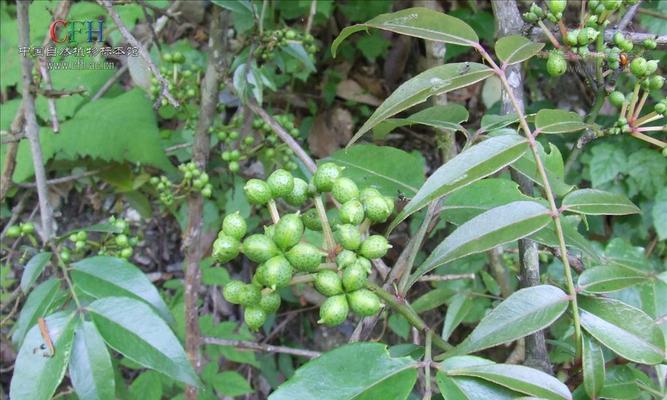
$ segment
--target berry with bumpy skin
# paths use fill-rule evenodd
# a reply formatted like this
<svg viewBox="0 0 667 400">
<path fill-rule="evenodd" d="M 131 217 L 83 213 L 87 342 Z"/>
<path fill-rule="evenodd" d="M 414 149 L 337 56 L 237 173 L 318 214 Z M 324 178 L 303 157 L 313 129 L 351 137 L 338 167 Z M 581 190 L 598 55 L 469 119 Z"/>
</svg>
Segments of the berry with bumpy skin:
<svg viewBox="0 0 667 400">
<path fill-rule="evenodd" d="M 265 289 L 266 290 L 262 292 L 260 301 L 258 306 L 268 314 L 272 314 L 276 312 L 279 308 L 281 303 L 281 297 L 277 292 L 273 291 L 269 291 Z"/>
<path fill-rule="evenodd" d="M 373 197 L 381 197 L 382 195 L 377 189 L 370 187 L 369 187 L 362 190 L 359 198 L 362 203 L 364 203 L 368 198 Z"/>
<path fill-rule="evenodd" d="M 313 177 L 313 182 L 318 192 L 329 192 L 332 190 L 334 183 L 339 176 L 342 168 L 333 163 L 329 162 L 323 164 L 319 166 L 315 173 Z"/>
<path fill-rule="evenodd" d="M 223 296 L 228 303 L 236 304 L 240 304 L 241 300 L 241 293 L 245 284 L 241 281 L 237 280 L 233 280 L 224 285 L 223 290 Z"/>
<path fill-rule="evenodd" d="M 578 43 L 578 39 L 577 39 L 579 32 L 578 28 L 574 30 L 572 30 L 568 31 L 564 39 L 565 42 L 568 46 L 572 47 L 577 45 Z"/>
<path fill-rule="evenodd" d="M 267 260 L 264 265 L 264 269 L 262 277 L 266 285 L 274 290 L 280 288 L 288 286 L 292 277 L 293 272 L 292 267 L 287 259 L 283 256 L 279 255 Z"/>
<path fill-rule="evenodd" d="M 554 51 L 550 52 L 546 65 L 547 71 L 549 75 L 555 77 L 563 75 L 567 70 L 567 63 L 561 51 Z"/>
<path fill-rule="evenodd" d="M 388 249 L 391 248 L 386 238 L 380 235 L 373 235 L 367 238 L 361 245 L 359 252 L 360 255 L 369 259 L 378 259 L 386 255 Z"/>
<path fill-rule="evenodd" d="M 316 247 L 308 243 L 298 243 L 288 251 L 285 255 L 287 259 L 296 270 L 304 272 L 314 272 L 319 266 L 325 253 L 324 253 Z"/>
<path fill-rule="evenodd" d="M 293 206 L 298 207 L 302 206 L 307 200 L 309 195 L 308 190 L 308 184 L 303 179 L 297 178 L 293 178 L 293 187 L 290 193 L 284 196 L 285 201 L 289 204 Z"/>
<path fill-rule="evenodd" d="M 240 214 L 238 211 L 227 215 L 223 220 L 222 226 L 222 230 L 225 234 L 238 240 L 241 240 L 247 232 L 247 224 L 244 218 Z"/>
<path fill-rule="evenodd" d="M 317 211 L 315 208 L 311 208 L 304 213 L 302 217 L 302 220 L 306 228 L 315 231 L 322 231 L 322 225 Z"/>
<path fill-rule="evenodd" d="M 361 288 L 365 286 L 368 279 L 368 273 L 362 263 L 356 262 L 344 269 L 342 280 L 343 286 L 346 292 L 351 292 Z"/>
<path fill-rule="evenodd" d="M 372 265 L 371 261 L 367 258 L 360 256 L 358 257 L 357 258 L 357 264 L 359 264 L 368 272 L 366 273 L 370 273 L 372 269 Z"/>
<path fill-rule="evenodd" d="M 342 225 L 338 225 L 336 232 L 334 234 L 336 241 L 345 249 L 354 251 L 358 249 L 362 242 L 360 230 L 356 226 L 348 224 L 344 224 Z"/>
<path fill-rule="evenodd" d="M 267 203 L 272 198 L 271 189 L 267 183 L 259 179 L 249 179 L 244 186 L 244 190 L 248 199 L 251 204 L 259 205 L 263 205 Z"/>
<path fill-rule="evenodd" d="M 667 110 L 667 106 L 666 104 L 661 102 L 662 103 L 656 103 L 656 105 L 654 107 L 654 111 L 658 114 L 664 114 Z"/>
<path fill-rule="evenodd" d="M 622 0 L 601 0 L 601 4 L 603 5 L 605 9 L 610 11 L 617 10 L 622 4 Z"/>
<path fill-rule="evenodd" d="M 238 296 L 239 305 L 240 304 L 246 307 L 253 306 L 258 304 L 261 298 L 261 293 L 260 288 L 254 285 L 250 284 L 244 284 L 244 286 L 239 289 Z"/>
<path fill-rule="evenodd" d="M 609 96 L 609 100 L 612 105 L 616 107 L 621 107 L 625 101 L 625 97 L 623 93 L 619 91 L 613 91 Z"/>
<path fill-rule="evenodd" d="M 124 259 L 128 259 L 132 256 L 133 252 L 132 248 L 126 247 L 127 248 L 123 248 L 120 253 L 120 257 Z"/>
<path fill-rule="evenodd" d="M 547 4 L 551 12 L 554 14 L 562 13 L 565 9 L 567 4 L 567 0 L 549 0 Z"/>
<path fill-rule="evenodd" d="M 277 169 L 268 177 L 267 182 L 271 191 L 273 198 L 283 197 L 290 194 L 294 186 L 294 179 L 291 173 L 283 169 Z"/>
<path fill-rule="evenodd" d="M 365 216 L 363 204 L 357 199 L 353 199 L 344 203 L 339 210 L 339 217 L 341 221 L 346 224 L 359 225 L 363 220 Z"/>
<path fill-rule="evenodd" d="M 281 217 L 277 224 L 275 224 L 275 231 L 273 237 L 273 239 L 277 246 L 284 251 L 288 250 L 300 241 L 304 231 L 304 225 L 299 215 L 297 214 L 288 214 Z"/>
<path fill-rule="evenodd" d="M 19 226 L 17 226 L 13 225 L 15 226 L 11 226 L 7 229 L 6 236 L 9 238 L 16 238 L 20 236 L 21 234 L 21 230 Z"/>
<path fill-rule="evenodd" d="M 348 250 L 342 250 L 336 257 L 336 262 L 339 269 L 343 269 L 351 265 L 357 261 L 357 256 L 355 252 Z"/>
<path fill-rule="evenodd" d="M 659 64 L 659 60 L 648 60 L 646 64 L 646 75 L 651 75 L 656 72 Z"/>
<path fill-rule="evenodd" d="M 340 177 L 334 181 L 332 189 L 332 195 L 337 201 L 341 203 L 345 203 L 351 200 L 355 199 L 359 197 L 359 190 L 356 184 L 352 179 L 345 177 Z"/>
<path fill-rule="evenodd" d="M 664 77 L 659 75 L 654 75 L 656 76 L 652 76 L 649 80 L 649 89 L 652 90 L 657 90 L 662 88 L 664 84 L 665 79 Z"/>
<path fill-rule="evenodd" d="M 390 216 L 393 212 L 395 207 L 394 199 L 390 196 L 384 196 L 384 199 L 386 203 L 389 210 L 389 211 Z"/>
<path fill-rule="evenodd" d="M 648 68 L 647 65 L 647 61 L 642 57 L 637 57 L 631 62 L 630 67 L 630 69 L 632 73 L 636 76 L 640 77 L 644 76 L 647 72 Z"/>
<path fill-rule="evenodd" d="M 642 43 L 643 47 L 647 49 L 648 50 L 654 50 L 657 46 L 657 41 L 653 39 L 645 39 Z"/>
<path fill-rule="evenodd" d="M 268 286 L 264 278 L 264 274 L 266 269 L 264 264 L 260 264 L 257 268 L 251 280 L 252 284 L 256 285 L 260 287 Z"/>
<path fill-rule="evenodd" d="M 334 296 L 343 293 L 342 281 L 338 274 L 331 270 L 324 270 L 317 273 L 314 284 L 316 289 L 322 294 L 326 296 Z"/>
<path fill-rule="evenodd" d="M 266 321 L 267 317 L 267 313 L 263 309 L 259 307 L 249 307 L 244 310 L 244 320 L 246 324 L 251 330 L 255 331 L 262 327 Z"/>
<path fill-rule="evenodd" d="M 624 40 L 618 44 L 619 49 L 625 52 L 629 52 L 633 49 L 634 45 L 632 41 L 628 40 Z"/>
<path fill-rule="evenodd" d="M 390 215 L 391 211 L 388 206 L 387 202 L 383 196 L 372 196 L 365 199 L 363 203 L 365 211 L 366 216 L 371 222 L 376 223 L 381 223 L 385 222 Z"/>
<path fill-rule="evenodd" d="M 279 254 L 280 252 L 276 245 L 268 236 L 261 234 L 255 234 L 246 238 L 243 242 L 242 250 L 246 257 L 252 261 L 258 263 L 262 263 Z"/>
<path fill-rule="evenodd" d="M 359 289 L 347 295 L 349 300 L 349 306 L 355 314 L 365 317 L 374 315 L 378 313 L 382 306 L 378 297 L 376 294 L 367 289 Z"/>
<path fill-rule="evenodd" d="M 318 324 L 323 324 L 329 326 L 335 326 L 341 324 L 346 320 L 349 313 L 349 306 L 345 295 L 337 295 L 328 298 L 320 307 L 320 320 L 318 320 Z"/>
<path fill-rule="evenodd" d="M 225 263 L 237 257 L 240 251 L 241 246 L 239 241 L 235 238 L 224 234 L 222 234 L 214 241 L 212 254 L 216 259 L 220 263 Z"/>
</svg>

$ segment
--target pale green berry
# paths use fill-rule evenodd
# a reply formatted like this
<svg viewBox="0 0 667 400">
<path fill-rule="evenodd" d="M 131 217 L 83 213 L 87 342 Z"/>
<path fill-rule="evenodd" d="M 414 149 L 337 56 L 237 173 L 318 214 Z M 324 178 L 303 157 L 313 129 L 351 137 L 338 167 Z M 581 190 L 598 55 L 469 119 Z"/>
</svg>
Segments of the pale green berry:
<svg viewBox="0 0 667 400">
<path fill-rule="evenodd" d="M 260 290 L 257 286 L 250 284 L 244 284 L 244 286 L 239 289 L 238 298 L 239 304 L 240 304 L 246 307 L 252 306 L 258 304 L 261 298 L 261 294 Z"/>
<path fill-rule="evenodd" d="M 391 248 L 386 238 L 380 235 L 373 235 L 367 238 L 361 245 L 359 252 L 360 255 L 369 259 L 378 259 L 386 255 L 388 249 Z"/>
<path fill-rule="evenodd" d="M 237 257 L 240 251 L 241 245 L 239 241 L 236 238 L 222 234 L 214 241 L 213 246 L 212 254 L 216 259 L 219 263 L 225 263 Z"/>
<path fill-rule="evenodd" d="M 244 218 L 240 214 L 240 212 L 236 212 L 228 215 L 223 219 L 222 230 L 226 235 L 233 237 L 238 240 L 241 240 L 247 232 L 247 224 Z"/>
<path fill-rule="evenodd" d="M 244 314 L 244 320 L 246 324 L 251 330 L 255 331 L 262 327 L 266 321 L 267 317 L 267 313 L 261 308 L 257 306 L 258 307 L 249 307 L 245 309 Z"/>
<path fill-rule="evenodd" d="M 262 293 L 260 301 L 258 306 L 268 314 L 272 314 L 276 312 L 279 308 L 281 303 L 281 297 L 277 292 L 273 291 L 269 291 L 266 288 Z"/>
<path fill-rule="evenodd" d="M 251 204 L 259 205 L 263 205 L 267 203 L 272 197 L 271 189 L 267 183 L 259 179 L 249 179 L 244 186 L 244 190 L 248 199 Z"/>
<path fill-rule="evenodd" d="M 298 207 L 302 206 L 307 200 L 309 195 L 308 190 L 308 183 L 303 180 L 299 178 L 293 178 L 293 187 L 290 193 L 284 196 L 285 201 L 289 204 L 293 206 Z"/>
<path fill-rule="evenodd" d="M 271 191 L 273 198 L 283 197 L 289 195 L 294 187 L 294 179 L 291 173 L 283 169 L 279 169 L 275 171 L 268 177 L 267 182 Z"/>
<path fill-rule="evenodd" d="M 339 210 L 339 217 L 341 221 L 346 224 L 358 225 L 361 224 L 365 216 L 363 204 L 357 199 L 353 199 L 344 203 Z"/>
<path fill-rule="evenodd" d="M 348 294 L 349 305 L 353 312 L 358 315 L 364 317 L 371 316 L 377 314 L 382 307 L 378 296 L 374 293 L 367 289 L 360 289 Z"/>
<path fill-rule="evenodd" d="M 289 249 L 298 243 L 303 235 L 304 229 L 304 225 L 299 215 L 297 214 L 288 214 L 281 217 L 277 224 L 275 226 L 275 233 L 274 231 L 273 239 L 277 246 L 284 251 Z"/>
<path fill-rule="evenodd" d="M 351 200 L 355 199 L 359 197 L 359 190 L 355 182 L 349 178 L 345 177 L 339 177 L 334 181 L 332 189 L 332 195 L 337 201 L 341 203 L 345 203 Z"/>
<path fill-rule="evenodd" d="M 364 287 L 368 279 L 368 273 L 365 268 L 361 263 L 356 262 L 346 268 L 343 272 L 342 281 L 343 286 L 346 292 L 351 292 Z"/>
<path fill-rule="evenodd" d="M 357 261 L 357 256 L 355 252 L 348 250 L 342 250 L 336 257 L 336 262 L 339 269 L 345 268 L 351 265 Z"/>
<path fill-rule="evenodd" d="M 255 234 L 246 238 L 243 242 L 243 252 L 247 258 L 254 262 L 261 263 L 279 254 L 279 250 L 275 243 L 270 238 L 265 235 L 259 234 Z"/>
<path fill-rule="evenodd" d="M 316 247 L 308 243 L 298 243 L 285 254 L 288 260 L 296 270 L 304 272 L 314 272 L 319 266 L 325 253 Z"/>
<path fill-rule="evenodd" d="M 241 300 L 241 293 L 245 284 L 241 281 L 237 280 L 233 280 L 224 285 L 223 290 L 223 296 L 228 303 L 236 304 L 240 304 Z"/>
<path fill-rule="evenodd" d="M 360 231 L 356 226 L 348 224 L 344 224 L 342 225 L 338 225 L 337 229 L 334 235 L 336 240 L 344 249 L 351 250 L 357 250 L 361 244 L 362 240 Z"/>
<path fill-rule="evenodd" d="M 385 222 L 390 215 L 391 211 L 386 200 L 385 200 L 384 196 L 370 196 L 372 197 L 367 197 L 363 203 L 366 217 L 373 223 L 381 223 Z"/>
<path fill-rule="evenodd" d="M 335 180 L 340 176 L 341 168 L 333 163 L 329 162 L 320 165 L 316 171 L 313 177 L 313 182 L 316 188 L 320 192 L 329 192 L 332 190 Z"/>
<path fill-rule="evenodd" d="M 338 274 L 331 270 L 324 270 L 317 273 L 314 284 L 316 289 L 321 293 L 326 296 L 332 296 L 337 295 L 343 293 L 342 281 Z"/>
<path fill-rule="evenodd" d="M 349 313 L 349 306 L 345 295 L 337 295 L 328 298 L 320 307 L 320 319 L 318 323 L 330 326 L 334 326 L 339 325 L 345 321 Z"/>
<path fill-rule="evenodd" d="M 265 284 L 272 289 L 280 288 L 288 286 L 292 277 L 293 271 L 290 264 L 286 258 L 282 256 L 276 256 L 264 262 L 262 277 Z"/>
</svg>

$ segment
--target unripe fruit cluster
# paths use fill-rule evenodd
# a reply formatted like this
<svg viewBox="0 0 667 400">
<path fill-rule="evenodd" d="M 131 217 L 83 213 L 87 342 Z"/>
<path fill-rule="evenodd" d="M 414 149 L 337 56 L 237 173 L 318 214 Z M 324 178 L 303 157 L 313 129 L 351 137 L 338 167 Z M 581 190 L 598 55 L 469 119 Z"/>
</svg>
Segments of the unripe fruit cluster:
<svg viewBox="0 0 667 400">
<path fill-rule="evenodd" d="M 29 236 L 34 234 L 35 228 L 34 224 L 30 222 L 25 222 L 27 223 L 22 223 L 18 225 L 8 226 L 6 233 L 7 238 L 16 238 L 24 236 Z"/>
<path fill-rule="evenodd" d="M 82 258 L 88 250 L 92 250 L 93 246 L 99 246 L 98 255 L 107 255 L 125 259 L 129 259 L 133 253 L 133 247 L 137 245 L 139 241 L 138 238 L 130 235 L 129 223 L 122 218 L 118 219 L 112 216 L 109 220 L 109 224 L 114 228 L 113 232 L 105 233 L 98 243 L 89 240 L 88 233 L 83 230 L 70 234 L 67 238 L 72 247 L 68 247 L 64 244 L 59 253 L 60 259 L 64 262 L 72 262 L 73 253 L 78 258 Z"/>
<path fill-rule="evenodd" d="M 258 50 L 258 59 L 265 61 L 270 61 L 275 57 L 275 53 L 278 48 L 288 46 L 290 42 L 297 42 L 301 43 L 303 47 L 312 58 L 318 49 L 314 38 L 311 34 L 302 32 L 289 28 L 285 28 L 277 30 L 266 31 L 261 38 L 261 46 Z"/>
<path fill-rule="evenodd" d="M 332 326 L 342 323 L 351 311 L 360 316 L 374 315 L 380 310 L 381 304 L 378 296 L 365 288 L 371 268 L 371 260 L 383 257 L 390 247 L 386 238 L 380 235 L 365 236 L 369 224 L 386 222 L 393 210 L 393 200 L 380 194 L 376 189 L 368 188 L 360 191 L 354 181 L 341 175 L 342 168 L 332 163 L 325 163 L 320 165 L 309 183 L 282 169 L 275 170 L 266 180 L 250 179 L 243 188 L 249 201 L 252 205 L 276 207 L 276 200 L 281 199 L 293 207 L 302 207 L 320 193 L 329 192 L 342 205 L 339 211 L 340 224 L 336 228 L 334 235 L 336 246 L 327 253 L 315 245 L 304 240 L 304 229 L 321 230 L 323 223 L 314 207 L 301 216 L 300 212 L 282 215 L 275 224 L 264 228 L 264 233 L 247 235 L 247 224 L 238 212 L 224 217 L 222 228 L 213 246 L 213 256 L 221 263 L 227 263 L 242 253 L 251 261 L 259 264 L 249 284 L 233 280 L 224 287 L 223 294 L 228 301 L 245 307 L 244 315 L 247 325 L 252 329 L 257 329 L 263 325 L 268 315 L 276 311 L 281 303 L 276 290 L 289 285 L 295 273 L 302 275 L 313 274 L 315 288 L 328 298 L 320 307 L 320 323 Z M 336 262 L 337 267 L 321 264 L 326 255 Z"/>
<path fill-rule="evenodd" d="M 201 193 L 203 197 L 210 198 L 212 195 L 212 186 L 209 182 L 209 177 L 207 173 L 199 170 L 194 162 L 189 162 L 178 166 L 179 171 L 183 174 L 183 179 L 178 185 L 174 185 L 166 176 L 155 177 L 151 177 L 149 181 L 152 186 L 157 190 L 160 201 L 167 206 L 171 206 L 176 198 L 183 198 L 185 194 L 195 191 Z"/>
<path fill-rule="evenodd" d="M 184 55 L 177 51 L 172 53 L 164 53 L 162 57 L 164 63 L 160 68 L 160 72 L 168 83 L 167 87 L 176 100 L 183 104 L 189 102 L 198 100 L 201 75 L 201 69 L 195 65 L 185 65 L 186 60 Z M 162 88 L 160 83 L 154 76 L 151 80 L 150 92 L 154 99 L 160 97 Z M 163 97 L 161 106 L 165 106 L 169 103 Z"/>
</svg>

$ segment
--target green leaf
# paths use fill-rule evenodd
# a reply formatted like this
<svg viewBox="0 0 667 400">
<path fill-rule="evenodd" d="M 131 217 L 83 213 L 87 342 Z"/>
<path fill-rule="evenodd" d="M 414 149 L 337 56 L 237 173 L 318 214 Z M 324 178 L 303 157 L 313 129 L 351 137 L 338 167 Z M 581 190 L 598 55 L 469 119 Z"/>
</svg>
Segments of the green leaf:
<svg viewBox="0 0 667 400">
<path fill-rule="evenodd" d="M 35 325 L 38 318 L 45 315 L 57 304 L 64 294 L 60 287 L 60 281 L 53 278 L 43 282 L 32 291 L 27 298 L 22 308 L 17 321 L 14 327 L 14 331 L 12 335 L 12 341 L 16 346 L 20 345 L 29 329 Z"/>
<path fill-rule="evenodd" d="M 468 62 L 464 63 L 455 63 L 438 66 L 425 71 L 403 83 L 381 104 L 351 139 L 347 146 L 352 145 L 364 134 L 386 119 L 400 112 L 425 101 L 431 96 L 443 94 L 475 83 L 485 79 L 494 74 L 493 70 L 483 64 Z"/>
<path fill-rule="evenodd" d="M 288 45 L 280 47 L 281 50 L 292 57 L 297 60 L 303 68 L 307 71 L 312 72 L 316 71 L 315 66 L 311 57 L 306 51 L 303 46 L 302 42 L 288 42 Z"/>
<path fill-rule="evenodd" d="M 553 143 L 549 143 L 549 154 L 546 153 L 542 145 L 538 141 L 537 146 L 539 155 L 543 162 L 551 188 L 556 195 L 561 196 L 571 191 L 574 185 L 569 185 L 564 182 L 564 165 L 561 153 L 557 146 L 553 145 Z M 538 185 L 543 186 L 543 182 L 532 152 L 528 152 L 512 164 L 512 168 L 525 176 Z"/>
<path fill-rule="evenodd" d="M 442 340 L 448 341 L 449 338 L 458 325 L 462 322 L 474 304 L 471 300 L 468 293 L 459 293 L 453 296 L 447 309 L 442 331 Z"/>
<path fill-rule="evenodd" d="M 582 364 L 584 387 L 587 394 L 592 398 L 597 398 L 604 385 L 605 377 L 605 364 L 603 352 L 601 346 L 596 340 L 585 334 L 582 337 Z"/>
<path fill-rule="evenodd" d="M 475 377 L 500 385 L 518 392 L 537 397 L 552 400 L 572 399 L 571 393 L 565 385 L 557 379 L 539 370 L 519 365 L 503 364 L 488 364 L 486 365 L 480 365 L 459 369 L 448 370 L 446 375 L 453 376 L 462 376 Z"/>
<path fill-rule="evenodd" d="M 227 371 L 217 374 L 212 380 L 213 387 L 220 395 L 234 397 L 254 392 L 252 388 L 248 383 L 246 379 L 238 373 L 234 371 Z"/>
<path fill-rule="evenodd" d="M 592 187 L 599 187 L 608 182 L 614 181 L 618 175 L 627 170 L 627 158 L 623 149 L 621 146 L 617 146 L 611 143 L 601 143 L 592 147 L 591 152 L 592 156 L 589 164 Z"/>
<path fill-rule="evenodd" d="M 615 265 L 610 265 L 606 266 L 599 266 L 587 269 L 579 276 L 578 285 L 582 290 L 593 293 L 603 293 L 616 291 L 638 284 L 645 282 L 650 281 L 650 277 L 643 273 L 633 269 Z"/>
<path fill-rule="evenodd" d="M 502 244 L 514 241 L 527 236 L 539 230 L 548 224 L 551 220 L 548 209 L 539 203 L 531 201 L 518 201 L 491 209 L 477 216 L 461 225 L 436 247 L 410 278 L 410 282 L 414 283 L 419 277 L 441 265 L 470 254 L 482 252 Z"/>
<path fill-rule="evenodd" d="M 424 158 L 418 153 L 409 153 L 393 147 L 368 144 L 359 144 L 346 149 L 342 149 L 331 155 L 330 159 L 337 164 L 344 167 L 343 175 L 352 179 L 362 188 L 371 186 L 375 187 L 385 195 L 396 196 L 399 192 L 411 197 L 417 192 L 417 188 L 424 183 Z"/>
<path fill-rule="evenodd" d="M 440 167 L 430 176 L 412 199 L 396 217 L 388 229 L 389 232 L 409 216 L 428 205 L 429 203 L 496 172 L 517 159 L 528 149 L 527 141 L 518 135 L 504 135 L 490 138 L 467 149 Z"/>
<path fill-rule="evenodd" d="M 581 324 L 588 333 L 611 350 L 629 360 L 645 364 L 660 364 L 665 356 L 665 343 L 663 334 L 653 319 L 641 310 L 613 299 L 580 296 L 579 301 Z"/>
<path fill-rule="evenodd" d="M 26 265 L 23 273 L 21 277 L 20 287 L 24 294 L 26 294 L 32 285 L 37 279 L 41 274 L 49 261 L 51 256 L 51 252 L 41 252 L 32 257 Z"/>
<path fill-rule="evenodd" d="M 26 336 L 17 356 L 10 386 L 9 397 L 14 400 L 47 400 L 51 398 L 59 385 L 65 373 L 71 350 L 74 330 L 79 321 L 75 312 L 59 312 L 45 318 L 49 336 L 55 348 L 55 352 L 52 357 L 48 357 L 49 350 L 41 350 L 41 346 L 45 345 L 38 326 L 32 327 Z"/>
<path fill-rule="evenodd" d="M 89 305 L 87 309 L 100 333 L 108 345 L 131 360 L 147 368 L 154 369 L 174 379 L 190 385 L 199 386 L 199 381 L 180 343 L 167 324 L 147 305 L 140 301 L 129 298 L 119 297 L 108 297 L 97 300 Z"/>
<path fill-rule="evenodd" d="M 74 285 L 96 299 L 111 296 L 120 296 L 129 297 L 144 301 L 154 307 L 161 317 L 170 323 L 173 322 L 173 317 L 157 290 L 141 270 L 132 264 L 122 259 L 106 256 L 96 256 L 84 259 L 72 264 L 71 274 Z"/>
<path fill-rule="evenodd" d="M 536 332 L 549 326 L 567 309 L 569 298 L 561 289 L 548 285 L 540 285 L 518 290 L 502 302 L 484 317 L 470 335 L 454 350 L 454 354 L 465 354 L 478 351 L 504 343 L 512 341 Z"/>
<path fill-rule="evenodd" d="M 667 185 L 661 190 L 659 191 L 655 198 L 655 201 L 652 210 L 653 223 L 658 236 L 659 240 L 663 240 L 667 239 Z"/>
<path fill-rule="evenodd" d="M 451 103 L 443 106 L 439 105 L 430 107 L 413 114 L 407 118 L 393 118 L 387 119 L 378 124 L 373 130 L 375 137 L 382 137 L 399 127 L 414 124 L 420 124 L 433 127 L 433 128 L 454 131 L 466 131 L 460 124 L 469 119 L 469 114 L 465 107 L 455 103 Z"/>
<path fill-rule="evenodd" d="M 115 399 L 115 386 L 114 375 L 110 355 L 102 337 L 92 322 L 84 320 L 76 329 L 69 368 L 69 375 L 77 396 L 80 400 Z"/>
<path fill-rule="evenodd" d="M 610 368 L 606 371 L 604 386 L 599 395 L 604 399 L 625 400 L 638 399 L 642 393 L 640 388 L 636 382 L 637 380 L 632 368 L 627 365 L 617 365 Z"/>
<path fill-rule="evenodd" d="M 595 189 L 580 189 L 570 193 L 563 199 L 562 206 L 565 210 L 588 215 L 623 215 L 640 213 L 640 209 L 623 195 L 603 191 Z"/>
<path fill-rule="evenodd" d="M 446 303 L 454 293 L 454 291 L 447 287 L 441 287 L 431 290 L 427 291 L 427 292 L 413 301 L 411 305 L 414 311 L 420 314 L 427 311 L 437 308 Z"/>
<path fill-rule="evenodd" d="M 583 118 L 576 113 L 558 109 L 542 109 L 536 114 L 535 121 L 535 126 L 541 133 L 550 134 L 566 133 L 579 131 L 590 126 L 583 121 Z"/>
<path fill-rule="evenodd" d="M 161 380 L 162 376 L 158 373 L 154 371 L 147 371 L 140 374 L 132 383 L 129 388 L 130 400 L 161 400 L 163 397 L 163 390 Z"/>
<path fill-rule="evenodd" d="M 435 41 L 466 46 L 473 46 L 478 44 L 478 37 L 474 30 L 460 19 L 425 8 L 417 7 L 402 10 L 392 13 L 382 14 L 362 24 L 355 25 L 344 28 L 332 44 L 332 53 L 335 58 L 338 48 L 343 41 L 352 34 L 368 28 L 375 28 Z"/>
<path fill-rule="evenodd" d="M 501 129 L 518 122 L 519 118 L 514 114 L 500 115 L 486 114 L 482 117 L 481 121 L 480 132 L 487 132 L 496 130 Z"/>
<path fill-rule="evenodd" d="M 385 398 L 405 399 L 415 384 L 417 362 L 409 357 L 391 358 L 386 346 L 380 343 L 355 343 L 343 346 L 324 354 L 318 358 L 307 363 L 296 371 L 293 377 L 280 386 L 274 393 L 269 396 L 269 400 L 290 400 L 300 398 L 309 398 L 321 400 L 347 400 L 363 398 L 370 399 L 364 396 L 372 389 L 376 399 Z M 382 394 L 393 393 L 391 398 Z"/>
<path fill-rule="evenodd" d="M 506 65 L 510 65 L 522 62 L 536 55 L 544 47 L 544 43 L 539 43 L 533 42 L 521 35 L 513 35 L 503 37 L 496 42 L 495 47 L 495 51 L 498 58 Z"/>
<path fill-rule="evenodd" d="M 436 381 L 441 392 L 447 394 L 446 400 L 512 400 L 520 398 L 520 394 L 505 388 L 477 378 L 459 377 L 450 377 L 439 371 L 436 374 Z"/>
</svg>

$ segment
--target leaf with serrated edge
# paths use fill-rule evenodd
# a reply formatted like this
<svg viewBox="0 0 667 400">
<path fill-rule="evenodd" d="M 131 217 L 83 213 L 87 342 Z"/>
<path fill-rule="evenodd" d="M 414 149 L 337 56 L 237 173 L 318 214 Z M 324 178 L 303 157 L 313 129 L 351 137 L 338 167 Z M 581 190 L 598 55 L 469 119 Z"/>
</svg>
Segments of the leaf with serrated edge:
<svg viewBox="0 0 667 400">
<path fill-rule="evenodd" d="M 584 387 L 587 394 L 592 398 L 597 398 L 604 385 L 605 375 L 605 365 L 604 356 L 600 345 L 595 339 L 585 334 L 582 337 L 582 364 Z"/>
<path fill-rule="evenodd" d="M 510 65 L 522 62 L 536 55 L 544 47 L 544 43 L 539 43 L 533 42 L 520 35 L 513 35 L 503 37 L 496 42 L 495 47 L 496 56 L 506 65 Z"/>
<path fill-rule="evenodd" d="M 609 265 L 605 266 L 599 266 L 587 269 L 578 277 L 578 285 L 582 290 L 593 293 L 605 293 L 620 290 L 644 282 L 650 281 L 650 277 L 640 271 L 616 265 Z"/>
<path fill-rule="evenodd" d="M 590 215 L 624 215 L 640 213 L 640 209 L 623 195 L 595 189 L 581 189 L 572 192 L 565 196 L 562 203 L 563 210 Z"/>
</svg>

